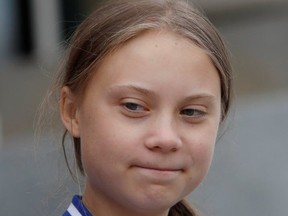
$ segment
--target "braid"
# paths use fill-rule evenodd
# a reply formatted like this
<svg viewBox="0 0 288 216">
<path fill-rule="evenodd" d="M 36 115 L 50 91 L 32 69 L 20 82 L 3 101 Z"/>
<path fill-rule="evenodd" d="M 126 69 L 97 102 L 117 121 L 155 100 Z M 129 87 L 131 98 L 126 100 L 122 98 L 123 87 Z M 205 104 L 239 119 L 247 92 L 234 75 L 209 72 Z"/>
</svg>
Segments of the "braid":
<svg viewBox="0 0 288 216">
<path fill-rule="evenodd" d="M 172 207 L 169 212 L 168 216 L 197 216 L 196 211 L 190 206 L 189 205 L 185 200 L 183 200 L 179 202 Z"/>
</svg>

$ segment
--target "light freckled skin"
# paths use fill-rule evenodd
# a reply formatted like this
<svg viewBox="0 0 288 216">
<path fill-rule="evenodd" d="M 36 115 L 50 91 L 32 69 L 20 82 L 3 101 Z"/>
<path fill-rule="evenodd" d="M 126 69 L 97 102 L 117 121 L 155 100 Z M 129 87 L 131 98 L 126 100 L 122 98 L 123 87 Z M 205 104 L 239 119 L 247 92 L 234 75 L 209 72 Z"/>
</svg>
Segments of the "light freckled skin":
<svg viewBox="0 0 288 216">
<path fill-rule="evenodd" d="M 169 208 L 195 189 L 204 177 L 210 165 L 212 157 L 220 119 L 220 81 L 217 71 L 204 51 L 191 42 L 177 35 L 164 31 L 159 32 L 147 32 L 133 39 L 118 50 L 105 58 L 89 82 L 80 104 L 75 103 L 76 111 L 75 126 L 71 132 L 75 136 L 81 138 L 81 148 L 83 163 L 86 175 L 86 186 L 82 200 L 93 214 L 99 216 L 130 216 L 134 215 L 167 216 Z M 195 115 L 189 115 L 196 110 Z"/>
</svg>

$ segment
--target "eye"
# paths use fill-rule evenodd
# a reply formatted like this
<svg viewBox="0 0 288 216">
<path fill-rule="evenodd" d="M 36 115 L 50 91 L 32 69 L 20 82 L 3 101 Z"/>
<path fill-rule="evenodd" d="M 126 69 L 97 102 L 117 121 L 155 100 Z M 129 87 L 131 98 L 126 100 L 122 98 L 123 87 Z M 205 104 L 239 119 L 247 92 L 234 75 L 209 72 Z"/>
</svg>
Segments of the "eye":
<svg viewBox="0 0 288 216">
<path fill-rule="evenodd" d="M 129 100 L 124 100 L 121 104 L 122 109 L 121 109 L 123 114 L 126 116 L 134 118 L 138 118 L 146 116 L 149 112 L 149 110 L 145 104 L 141 101 L 136 101 L 133 99 L 127 99 Z"/>
<path fill-rule="evenodd" d="M 129 111 L 138 112 L 144 111 L 148 109 L 145 109 L 143 106 L 133 102 L 124 102 L 126 103 L 122 103 L 122 106 Z"/>
<path fill-rule="evenodd" d="M 188 109 L 184 109 L 180 111 L 180 115 L 184 115 L 186 117 L 197 117 L 197 118 L 201 117 L 205 115 L 205 112 L 198 109 L 190 108 L 186 108 Z"/>
</svg>

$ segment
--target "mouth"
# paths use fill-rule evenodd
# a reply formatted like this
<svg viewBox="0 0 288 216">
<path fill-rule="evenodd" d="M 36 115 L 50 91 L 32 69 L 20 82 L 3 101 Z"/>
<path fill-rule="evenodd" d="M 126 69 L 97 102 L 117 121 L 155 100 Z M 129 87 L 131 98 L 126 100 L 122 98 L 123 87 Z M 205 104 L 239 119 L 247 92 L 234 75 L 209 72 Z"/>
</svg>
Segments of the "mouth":
<svg viewBox="0 0 288 216">
<path fill-rule="evenodd" d="M 151 171 L 155 170 L 153 171 L 166 172 L 178 172 L 183 170 L 181 169 L 172 168 L 158 167 L 154 167 L 138 166 L 134 166 L 142 169 L 152 170 Z"/>
<path fill-rule="evenodd" d="M 145 178 L 148 179 L 156 181 L 166 182 L 174 180 L 183 172 L 183 169 L 180 169 L 168 167 L 149 166 L 133 166 L 134 169 L 140 176 Z"/>
</svg>

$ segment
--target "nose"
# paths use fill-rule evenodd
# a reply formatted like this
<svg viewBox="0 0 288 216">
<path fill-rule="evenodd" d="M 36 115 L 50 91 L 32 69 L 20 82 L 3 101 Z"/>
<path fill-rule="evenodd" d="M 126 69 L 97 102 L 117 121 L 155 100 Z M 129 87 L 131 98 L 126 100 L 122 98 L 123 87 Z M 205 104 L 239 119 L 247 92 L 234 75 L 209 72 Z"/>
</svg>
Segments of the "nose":
<svg viewBox="0 0 288 216">
<path fill-rule="evenodd" d="M 173 122 L 166 119 L 167 120 L 158 121 L 154 121 L 150 126 L 148 135 L 145 140 L 145 147 L 152 151 L 155 151 L 164 153 L 175 152 L 179 150 L 181 148 L 182 144 L 182 140 L 176 126 L 174 126 Z"/>
</svg>

